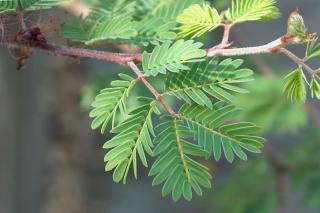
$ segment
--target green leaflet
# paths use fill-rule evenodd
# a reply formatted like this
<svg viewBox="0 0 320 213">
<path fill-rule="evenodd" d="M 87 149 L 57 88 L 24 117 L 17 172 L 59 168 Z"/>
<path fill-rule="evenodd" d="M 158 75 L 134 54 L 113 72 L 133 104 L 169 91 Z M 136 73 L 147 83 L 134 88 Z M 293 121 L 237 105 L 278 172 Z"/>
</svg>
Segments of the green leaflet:
<svg viewBox="0 0 320 213">
<path fill-rule="evenodd" d="M 216 9 L 211 7 L 207 4 L 203 4 L 202 6 L 197 4 L 194 4 L 189 7 L 183 11 L 183 13 L 178 16 L 177 20 L 181 25 L 179 28 L 180 32 L 178 33 L 179 37 L 186 37 L 190 35 L 192 35 L 191 39 L 192 38 L 198 37 L 206 33 L 211 31 L 219 26 L 220 26 L 222 18 Z"/>
<path fill-rule="evenodd" d="M 248 135 L 261 129 L 254 124 L 245 122 L 224 124 L 228 121 L 238 115 L 242 111 L 231 105 L 226 105 L 222 102 L 217 102 L 212 109 L 194 104 L 191 105 L 187 104 L 183 105 L 180 110 L 181 118 L 188 127 L 194 132 L 194 136 L 200 146 L 209 153 L 213 153 L 215 160 L 217 161 L 221 158 L 222 152 L 227 160 L 232 163 L 236 154 L 241 160 L 246 160 L 247 156 L 243 149 L 254 153 L 259 153 L 265 141 L 263 138 L 256 136 Z"/>
<path fill-rule="evenodd" d="M 27 11 L 33 10 L 37 10 L 48 9 L 61 4 L 67 2 L 67 0 L 19 0 L 21 7 L 24 10 L 29 10 Z M 3 13 L 8 12 L 12 12 L 16 11 L 17 6 L 17 0 L 1 0 L 0 3 L 0 14 Z"/>
<path fill-rule="evenodd" d="M 192 132 L 188 128 L 184 127 L 182 122 L 178 119 L 167 116 L 163 116 L 163 123 L 159 124 L 155 129 L 158 133 L 154 140 L 156 147 L 153 152 L 157 157 L 150 171 L 150 175 L 154 176 L 153 185 L 157 185 L 164 183 L 162 190 L 162 195 L 165 196 L 171 193 L 173 200 L 175 201 L 179 200 L 182 196 L 187 200 L 191 200 L 192 196 L 192 188 L 196 194 L 201 195 L 202 193 L 200 186 L 207 188 L 211 188 L 211 176 L 209 173 L 207 168 L 190 158 L 189 156 L 203 156 L 207 154 L 198 146 L 186 141 L 185 138 L 189 136 Z"/>
<path fill-rule="evenodd" d="M 230 59 L 226 59 L 219 63 L 215 57 L 208 62 L 206 61 L 194 64 L 190 70 L 184 70 L 179 73 L 170 73 L 167 78 L 166 81 L 165 95 L 173 95 L 180 99 L 184 100 L 188 103 L 195 102 L 200 105 L 210 107 L 211 109 L 212 105 L 209 95 L 221 100 L 229 102 L 233 102 L 235 98 L 231 93 L 248 93 L 248 91 L 232 84 L 245 82 L 253 80 L 249 77 L 254 73 L 248 69 L 241 69 L 239 68 L 244 61 L 239 59 L 234 60 Z"/>
<path fill-rule="evenodd" d="M 93 120 L 91 125 L 92 129 L 96 129 L 101 127 L 101 133 L 104 133 L 110 120 L 112 119 L 112 127 L 116 126 L 115 125 L 115 121 L 118 109 L 122 115 L 126 115 L 126 106 L 125 101 L 134 85 L 136 84 L 136 80 L 129 76 L 123 74 L 119 74 L 120 80 L 113 81 L 111 84 L 112 88 L 106 88 L 100 91 L 100 93 L 96 97 L 92 105 L 93 109 L 91 111 L 89 115 Z"/>
<path fill-rule="evenodd" d="M 292 100 L 292 101 L 305 102 L 306 100 L 306 93 L 307 95 L 306 88 L 306 78 L 303 72 L 303 70 L 299 69 L 297 69 L 288 74 L 285 78 L 285 82 L 283 90 L 284 93 L 287 93 L 288 98 Z"/>
<path fill-rule="evenodd" d="M 309 60 L 313 58 L 318 57 L 320 56 L 320 43 L 318 43 L 318 39 L 315 39 L 315 40 L 308 42 L 307 48 L 306 51 L 306 58 Z"/>
<path fill-rule="evenodd" d="M 143 71 L 144 71 L 146 75 L 150 75 L 155 76 L 159 73 L 166 74 L 167 70 L 171 72 L 178 72 L 181 70 L 189 70 L 190 68 L 183 64 L 188 63 L 202 61 L 206 54 L 205 50 L 200 49 L 203 44 L 198 42 L 195 43 L 193 40 L 183 41 L 185 40 L 179 40 L 172 44 L 171 45 L 169 41 L 155 47 L 150 55 L 146 52 L 143 53 L 142 60 Z"/>
<path fill-rule="evenodd" d="M 135 178 L 137 178 L 137 158 L 139 157 L 144 167 L 148 167 L 148 165 L 145 152 L 151 156 L 153 155 L 152 151 L 153 145 L 151 135 L 153 132 L 152 117 L 151 119 L 152 114 L 156 108 L 156 103 L 149 98 L 147 103 L 130 112 L 128 118 L 112 129 L 111 132 L 116 134 L 113 138 L 105 143 L 103 147 L 105 149 L 109 149 L 103 160 L 106 162 L 105 170 L 108 171 L 114 169 L 113 178 L 115 182 L 120 182 L 122 179 L 125 184 L 127 176 L 132 165 L 134 173 Z"/>
<path fill-rule="evenodd" d="M 317 80 L 313 78 L 311 81 L 310 86 L 311 94 L 312 98 L 318 98 L 316 99 L 320 100 L 320 84 Z"/>
<path fill-rule="evenodd" d="M 233 0 L 231 8 L 226 11 L 225 15 L 227 19 L 234 23 L 238 23 L 250 21 L 264 21 L 266 20 L 278 18 L 280 16 L 279 9 L 275 6 L 276 0 Z"/>
</svg>

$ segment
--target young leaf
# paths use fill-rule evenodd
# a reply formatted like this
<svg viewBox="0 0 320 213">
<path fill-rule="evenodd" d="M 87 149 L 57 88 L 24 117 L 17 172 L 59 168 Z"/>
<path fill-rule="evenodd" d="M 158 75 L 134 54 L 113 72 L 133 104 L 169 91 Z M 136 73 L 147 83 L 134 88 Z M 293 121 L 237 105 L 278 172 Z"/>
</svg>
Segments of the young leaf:
<svg viewBox="0 0 320 213">
<path fill-rule="evenodd" d="M 308 33 L 308 30 L 305 25 L 303 17 L 300 15 L 298 9 L 297 10 L 291 13 L 288 20 L 288 25 L 287 34 L 293 37 L 293 40 L 297 43 L 303 43 L 311 41 L 315 38 L 316 34 L 312 33 Z"/>
<path fill-rule="evenodd" d="M 202 35 L 207 32 L 209 32 L 221 25 L 221 17 L 216 9 L 211 7 L 207 4 L 203 4 L 202 6 L 198 4 L 193 4 L 195 5 L 192 5 L 188 8 L 184 10 L 182 14 L 177 17 L 177 21 L 181 24 L 183 25 L 179 27 L 180 31 L 178 35 L 180 37 L 186 37 L 192 34 L 192 38 L 198 37 Z"/>
<path fill-rule="evenodd" d="M 313 58 L 318 57 L 320 56 L 320 43 L 318 43 L 318 39 L 316 39 L 314 40 L 309 42 L 307 46 L 306 53 L 306 58 L 309 60 Z"/>
<path fill-rule="evenodd" d="M 274 5 L 276 2 L 276 0 L 233 0 L 231 8 L 226 11 L 225 15 L 229 21 L 233 22 L 234 23 L 238 23 L 250 21 L 264 21 L 266 20 L 278 18 L 280 15 L 278 8 Z"/>
<path fill-rule="evenodd" d="M 311 93 L 312 98 L 314 98 L 314 97 L 320 100 L 320 84 L 317 80 L 313 78 L 311 81 L 310 85 Z"/>
<path fill-rule="evenodd" d="M 179 40 L 172 44 L 171 45 L 169 41 L 165 42 L 161 45 L 156 46 L 150 55 L 146 52 L 143 53 L 142 60 L 143 71 L 144 71 L 146 75 L 151 75 L 155 76 L 159 73 L 166 74 L 167 70 L 171 72 L 178 72 L 181 70 L 187 70 L 191 69 L 183 64 L 187 63 L 196 62 L 205 60 L 202 58 L 206 56 L 206 51 L 200 48 L 204 44 L 197 42 L 195 44 L 193 40 L 183 41 L 185 40 Z"/>
<path fill-rule="evenodd" d="M 306 79 L 302 69 L 298 69 L 288 74 L 285 78 L 285 82 L 283 91 L 285 92 L 292 101 L 296 101 L 305 102 L 306 98 Z"/>
</svg>

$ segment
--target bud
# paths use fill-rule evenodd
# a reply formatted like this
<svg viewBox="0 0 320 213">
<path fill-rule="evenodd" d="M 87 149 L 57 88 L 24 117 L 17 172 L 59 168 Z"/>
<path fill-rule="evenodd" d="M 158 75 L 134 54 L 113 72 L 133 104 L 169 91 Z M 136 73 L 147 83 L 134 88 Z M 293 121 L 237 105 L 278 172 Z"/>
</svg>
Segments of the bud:
<svg viewBox="0 0 320 213">
<path fill-rule="evenodd" d="M 315 39 L 316 37 L 316 33 L 308 33 L 308 30 L 305 25 L 303 17 L 299 14 L 299 10 L 298 8 L 293 12 L 291 13 L 288 20 L 288 24 L 287 35 L 289 35 L 293 37 L 293 42 L 298 43 L 303 43 L 311 41 Z"/>
</svg>

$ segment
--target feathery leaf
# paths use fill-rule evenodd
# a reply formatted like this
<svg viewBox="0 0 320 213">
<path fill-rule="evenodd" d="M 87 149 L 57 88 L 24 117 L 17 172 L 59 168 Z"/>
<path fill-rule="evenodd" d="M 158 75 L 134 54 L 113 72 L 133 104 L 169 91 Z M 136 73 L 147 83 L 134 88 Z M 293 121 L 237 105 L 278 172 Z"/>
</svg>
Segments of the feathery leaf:
<svg viewBox="0 0 320 213">
<path fill-rule="evenodd" d="M 320 100 L 320 84 L 314 77 L 311 81 L 310 85 L 311 93 L 312 98 L 316 98 Z"/>
<path fill-rule="evenodd" d="M 89 114 L 91 118 L 94 118 L 91 125 L 92 129 L 96 129 L 101 127 L 101 133 L 104 133 L 110 120 L 112 119 L 112 127 L 116 126 L 115 125 L 116 113 L 119 110 L 122 115 L 126 114 L 126 106 L 125 101 L 137 81 L 131 77 L 123 74 L 119 74 L 121 80 L 116 80 L 111 83 L 112 87 L 110 88 L 106 88 L 100 91 L 100 95 L 99 93 L 92 104 L 93 109 Z"/>
<path fill-rule="evenodd" d="M 304 102 L 306 101 L 306 78 L 303 72 L 303 70 L 299 69 L 293 71 L 286 76 L 284 80 L 285 80 L 284 88 L 283 89 L 284 93 L 287 93 L 288 97 L 289 98 L 293 101 Z"/>
<path fill-rule="evenodd" d="M 105 170 L 108 171 L 115 169 L 113 174 L 113 178 L 115 182 L 119 182 L 123 179 L 124 184 L 132 164 L 135 178 L 137 178 L 137 158 L 139 157 L 144 167 L 148 167 L 148 165 L 145 152 L 151 156 L 153 155 L 152 151 L 153 145 L 151 137 L 152 128 L 153 128 L 151 115 L 154 111 L 156 107 L 156 102 L 149 99 L 148 103 L 141 106 L 129 113 L 129 117 L 111 130 L 111 132 L 116 134 L 113 138 L 105 143 L 103 147 L 105 149 L 109 149 L 103 160 L 106 162 Z"/>
<path fill-rule="evenodd" d="M 166 74 L 167 70 L 171 72 L 178 72 L 181 70 L 187 70 L 191 69 L 183 64 L 188 63 L 202 61 L 206 54 L 206 51 L 199 48 L 204 44 L 197 42 L 195 44 L 193 40 L 183 41 L 185 40 L 179 40 L 174 43 L 170 46 L 170 42 L 165 42 L 161 45 L 156 46 L 150 55 L 146 52 L 143 53 L 142 60 L 143 71 L 144 71 L 146 75 L 151 75 L 155 76 L 159 73 Z"/>
<path fill-rule="evenodd" d="M 222 102 L 217 102 L 212 109 L 195 104 L 190 105 L 188 104 L 183 105 L 180 110 L 180 117 L 189 128 L 194 131 L 195 137 L 201 147 L 209 153 L 213 151 L 215 160 L 219 160 L 223 152 L 225 157 L 229 162 L 233 162 L 235 155 L 241 159 L 246 161 L 247 156 L 243 149 L 255 153 L 259 153 L 265 141 L 263 138 L 256 136 L 248 135 L 261 129 L 254 124 L 245 122 L 223 124 L 225 123 L 239 114 L 241 110 L 231 105 L 226 105 Z"/>
<path fill-rule="evenodd" d="M 189 7 L 183 11 L 183 13 L 177 17 L 177 21 L 181 24 L 183 25 L 179 27 L 180 31 L 178 35 L 180 37 L 186 37 L 192 34 L 192 38 L 198 37 L 206 33 L 211 31 L 221 25 L 221 17 L 216 9 L 211 7 L 207 4 L 203 4 L 202 6 L 197 4 L 194 4 Z"/>
<path fill-rule="evenodd" d="M 241 93 L 248 93 L 248 91 L 232 84 L 245 82 L 253 80 L 249 77 L 254 73 L 248 69 L 239 69 L 244 60 L 238 59 L 234 60 L 230 59 L 226 59 L 219 64 L 217 58 L 213 58 L 210 62 L 206 61 L 194 64 L 190 70 L 181 71 L 180 73 L 170 73 L 167 78 L 166 81 L 165 95 L 173 95 L 180 99 L 182 99 L 188 103 L 195 102 L 200 105 L 212 108 L 211 100 L 208 98 L 207 94 L 221 100 L 229 102 L 233 102 L 235 98 L 230 92 Z"/>
<path fill-rule="evenodd" d="M 266 20 L 278 18 L 280 16 L 279 9 L 275 6 L 276 0 L 233 0 L 231 8 L 226 11 L 225 16 L 226 16 L 228 20 L 232 21 L 234 23 L 238 23 L 250 21 L 264 21 Z"/>
<path fill-rule="evenodd" d="M 101 22 L 97 22 L 90 30 L 90 38 L 86 43 L 86 44 L 90 44 L 104 41 L 109 40 L 128 40 L 137 35 L 137 32 L 135 28 L 135 23 L 133 22 L 131 17 L 129 16 L 123 15 L 125 16 L 119 16 L 111 19 L 107 19 Z"/>
<path fill-rule="evenodd" d="M 211 176 L 207 168 L 190 158 L 188 155 L 193 156 L 205 156 L 207 153 L 201 149 L 201 147 L 193 144 L 185 140 L 186 137 L 190 137 L 191 132 L 188 128 L 184 127 L 182 122 L 175 118 L 168 116 L 163 117 L 164 122 L 160 124 L 156 127 L 156 131 L 159 132 L 155 138 L 156 148 L 154 149 L 154 153 L 157 157 L 150 171 L 150 175 L 154 175 L 153 185 L 157 185 L 164 183 L 162 190 L 162 196 L 165 196 L 171 193 L 174 201 L 176 201 L 180 199 L 182 195 L 187 200 L 191 200 L 192 196 L 192 188 L 198 195 L 202 195 L 202 191 L 200 185 L 206 188 L 210 188 L 211 184 L 210 180 Z"/>
</svg>

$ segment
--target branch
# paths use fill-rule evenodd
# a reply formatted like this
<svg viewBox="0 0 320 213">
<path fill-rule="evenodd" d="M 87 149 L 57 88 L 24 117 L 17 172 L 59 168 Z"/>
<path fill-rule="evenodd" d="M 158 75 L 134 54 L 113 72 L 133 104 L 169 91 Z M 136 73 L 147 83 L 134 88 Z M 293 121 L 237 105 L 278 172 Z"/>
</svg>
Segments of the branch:
<svg viewBox="0 0 320 213">
<path fill-rule="evenodd" d="M 52 43 L 42 43 L 38 44 L 33 44 L 27 47 L 36 50 L 43 51 L 59 55 L 67 56 L 71 57 L 90 58 L 99 60 L 115 62 L 121 65 L 127 65 L 127 61 L 128 62 L 132 61 L 137 62 L 141 61 L 141 54 L 116 53 L 104 51 L 95 50 L 83 48 L 72 47 L 54 44 Z M 0 44 L 8 45 L 12 45 L 26 47 L 27 44 L 20 44 L 14 37 L 10 36 L 6 36 L 0 40 Z"/>
<path fill-rule="evenodd" d="M 227 49 L 230 45 L 229 40 L 230 30 L 233 25 L 231 24 L 226 24 L 224 29 L 224 35 L 221 43 L 214 47 L 207 50 L 207 57 L 222 56 L 239 56 L 248 55 L 267 54 L 282 53 L 288 56 L 292 60 L 299 65 L 305 68 L 306 71 L 313 77 L 320 81 L 320 77 L 318 76 L 316 71 L 311 68 L 302 60 L 284 47 L 290 44 L 296 44 L 290 36 L 285 35 L 267 44 L 259 46 L 240 48 L 231 48 Z M 45 42 L 46 43 L 36 43 L 38 42 L 30 43 L 30 41 L 27 47 L 33 49 L 40 50 L 50 52 L 54 54 L 62 55 L 66 56 L 86 58 L 90 58 L 107 61 L 111 61 L 117 63 L 121 65 L 128 65 L 128 62 L 132 62 L 136 63 L 141 62 L 141 54 L 138 53 L 134 54 L 128 54 L 116 53 L 80 48 L 64 46 Z M 6 37 L 0 39 L 0 44 L 9 45 L 26 46 L 27 43 L 19 43 L 15 37 Z"/>
<path fill-rule="evenodd" d="M 280 39 L 276 39 L 276 40 L 264 45 L 252 47 L 238 48 L 225 49 L 217 48 L 213 48 L 209 49 L 207 54 L 209 58 L 210 57 L 217 56 L 217 55 L 222 56 L 241 56 L 246 55 L 263 54 L 267 54 L 274 53 L 277 48 L 287 44 L 282 41 L 282 38 L 278 38 Z"/>
<path fill-rule="evenodd" d="M 141 80 L 158 101 L 160 102 L 168 113 L 174 117 L 177 117 L 178 115 L 170 106 L 165 100 L 162 95 L 159 94 L 151 84 L 147 81 L 145 77 L 139 69 L 134 62 L 131 61 L 127 63 L 128 65 L 136 75 L 138 80 Z"/>
</svg>

